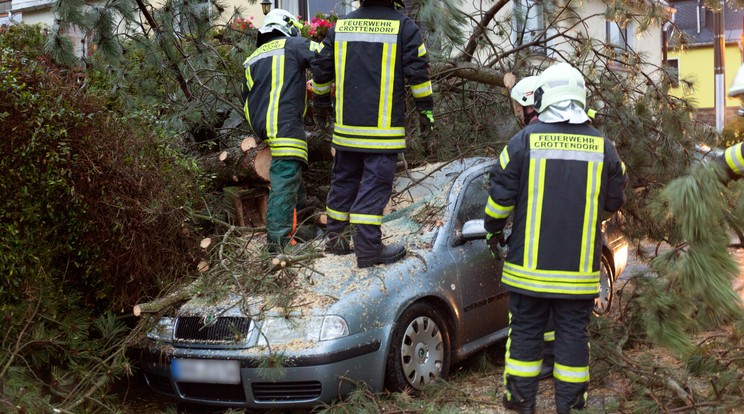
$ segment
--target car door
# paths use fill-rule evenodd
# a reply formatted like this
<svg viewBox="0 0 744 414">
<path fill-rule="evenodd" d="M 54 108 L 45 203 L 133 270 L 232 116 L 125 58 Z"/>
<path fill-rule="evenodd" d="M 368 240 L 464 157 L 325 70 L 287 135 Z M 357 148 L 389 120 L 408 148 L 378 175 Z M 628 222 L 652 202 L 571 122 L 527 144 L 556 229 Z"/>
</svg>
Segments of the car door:
<svg viewBox="0 0 744 414">
<path fill-rule="evenodd" d="M 503 262 L 492 257 L 485 240 L 461 241 L 460 235 L 464 224 L 470 220 L 484 218 L 484 210 L 488 196 L 488 168 L 481 168 L 464 178 L 462 189 L 456 202 L 450 245 L 453 256 L 456 260 L 458 277 L 460 283 L 463 343 L 471 342 L 508 326 L 507 294 L 500 281 Z"/>
</svg>

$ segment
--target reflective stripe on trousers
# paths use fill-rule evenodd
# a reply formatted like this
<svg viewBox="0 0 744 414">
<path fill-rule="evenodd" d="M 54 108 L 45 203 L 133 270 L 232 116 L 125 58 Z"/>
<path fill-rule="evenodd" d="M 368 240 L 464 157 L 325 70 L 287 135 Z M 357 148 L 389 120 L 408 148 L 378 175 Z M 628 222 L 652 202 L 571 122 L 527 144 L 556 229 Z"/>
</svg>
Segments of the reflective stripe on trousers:
<svg viewBox="0 0 744 414">
<path fill-rule="evenodd" d="M 529 402 L 536 399 L 546 328 L 551 311 L 555 329 L 554 351 L 555 355 L 554 376 L 557 408 L 559 412 L 568 411 L 577 400 L 584 398 L 589 379 L 588 326 L 593 304 L 593 299 L 555 299 L 528 296 L 511 291 L 509 298 L 510 326 L 505 359 L 507 367 L 504 374 L 507 394 L 516 393 Z"/>
<path fill-rule="evenodd" d="M 335 155 L 330 189 L 327 201 L 328 211 L 340 214 L 329 214 L 327 228 L 328 234 L 341 234 L 348 222 L 355 223 L 355 232 L 353 236 L 354 246 L 357 257 L 376 255 L 382 247 L 380 226 L 384 208 L 389 200 L 391 194 L 397 159 L 397 154 L 368 153 L 337 150 Z M 347 213 L 349 218 L 341 221 Z"/>
</svg>

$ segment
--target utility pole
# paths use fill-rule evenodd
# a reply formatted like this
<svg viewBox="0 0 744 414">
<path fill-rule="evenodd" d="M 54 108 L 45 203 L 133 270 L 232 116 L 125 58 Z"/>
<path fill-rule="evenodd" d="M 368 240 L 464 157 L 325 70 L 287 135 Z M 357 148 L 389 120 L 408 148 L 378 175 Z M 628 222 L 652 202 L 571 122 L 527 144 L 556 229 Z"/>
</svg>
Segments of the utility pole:
<svg viewBox="0 0 744 414">
<path fill-rule="evenodd" d="M 716 130 L 720 133 L 723 129 L 724 124 L 725 104 L 726 95 L 725 90 L 725 46 L 724 23 L 724 9 L 725 5 L 724 0 L 720 1 L 720 9 L 714 12 L 714 65 L 715 87 L 714 102 L 716 118 Z"/>
</svg>

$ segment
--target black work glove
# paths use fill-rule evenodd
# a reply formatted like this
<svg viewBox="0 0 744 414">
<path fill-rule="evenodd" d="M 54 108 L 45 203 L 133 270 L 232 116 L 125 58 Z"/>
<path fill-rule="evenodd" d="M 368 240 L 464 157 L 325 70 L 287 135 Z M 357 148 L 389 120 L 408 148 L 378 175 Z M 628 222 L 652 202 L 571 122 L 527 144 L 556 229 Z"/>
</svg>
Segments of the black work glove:
<svg viewBox="0 0 744 414">
<path fill-rule="evenodd" d="M 317 127 L 323 129 L 330 129 L 332 125 L 332 106 L 317 106 L 313 108 L 313 119 Z"/>
<path fill-rule="evenodd" d="M 420 112 L 420 131 L 422 135 L 426 135 L 432 131 L 433 131 L 435 126 L 435 122 L 432 110 L 425 110 Z"/>
<path fill-rule="evenodd" d="M 433 154 L 433 143 L 431 137 L 435 127 L 435 123 L 432 110 L 425 110 L 419 112 L 420 128 L 420 137 L 423 142 L 424 151 L 424 155 L 428 157 Z"/>
<path fill-rule="evenodd" d="M 498 232 L 496 233 L 488 233 L 486 237 L 487 243 L 492 256 L 493 257 L 499 260 L 505 260 L 508 250 L 504 236 L 504 232 Z"/>
</svg>

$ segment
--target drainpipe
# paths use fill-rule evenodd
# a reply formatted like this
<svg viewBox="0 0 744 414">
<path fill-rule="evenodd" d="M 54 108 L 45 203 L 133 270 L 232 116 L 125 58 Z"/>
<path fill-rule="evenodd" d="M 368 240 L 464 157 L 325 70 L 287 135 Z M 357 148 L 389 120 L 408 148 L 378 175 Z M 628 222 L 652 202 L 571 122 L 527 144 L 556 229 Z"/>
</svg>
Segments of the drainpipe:
<svg viewBox="0 0 744 414">
<path fill-rule="evenodd" d="M 668 63 L 668 31 L 672 24 L 670 21 L 666 21 L 662 27 L 662 64 L 665 65 Z"/>
<path fill-rule="evenodd" d="M 714 12 L 714 65 L 715 87 L 715 97 L 714 101 L 716 121 L 716 129 L 720 134 L 724 125 L 725 103 L 725 57 L 724 14 L 724 0 L 721 0 L 720 9 Z"/>
</svg>

